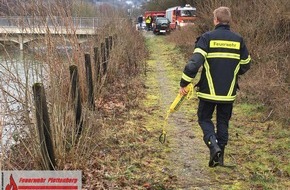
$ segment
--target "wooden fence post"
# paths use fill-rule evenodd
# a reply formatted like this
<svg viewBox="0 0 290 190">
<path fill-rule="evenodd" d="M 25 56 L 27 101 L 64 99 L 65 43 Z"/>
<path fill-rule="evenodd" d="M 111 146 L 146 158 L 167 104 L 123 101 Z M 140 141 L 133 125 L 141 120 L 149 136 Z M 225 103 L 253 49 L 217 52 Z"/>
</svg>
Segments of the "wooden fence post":
<svg viewBox="0 0 290 190">
<path fill-rule="evenodd" d="M 102 63 L 103 74 L 105 75 L 107 71 L 107 61 L 106 50 L 105 45 L 102 41 L 101 45 L 101 49 Z"/>
<path fill-rule="evenodd" d="M 88 106 L 90 110 L 94 110 L 95 106 L 94 108 L 94 92 L 93 85 L 92 68 L 91 63 L 90 54 L 85 54 L 85 62 L 86 74 L 86 78 L 88 90 Z"/>
<path fill-rule="evenodd" d="M 81 100 L 81 96 L 79 88 L 79 83 L 78 70 L 76 65 L 73 65 L 69 67 L 70 71 L 71 85 L 72 99 L 75 112 L 76 129 L 77 139 L 78 139 L 81 134 L 82 130 L 82 115 Z"/>
<path fill-rule="evenodd" d="M 101 77 L 100 76 L 101 72 L 100 71 L 100 60 L 99 53 L 99 49 L 100 48 L 96 47 L 94 49 L 94 61 L 95 71 L 96 83 L 98 83 Z"/>
<path fill-rule="evenodd" d="M 111 36 L 109 36 L 109 49 L 112 50 L 113 42 L 113 37 Z"/>
<path fill-rule="evenodd" d="M 108 62 L 110 53 L 110 46 L 109 39 L 107 36 L 105 39 L 106 53 L 107 62 Z"/>
<path fill-rule="evenodd" d="M 42 166 L 43 164 L 43 169 L 48 170 L 54 170 L 56 166 L 54 151 L 51 134 L 50 123 L 46 101 L 46 98 L 44 88 L 42 84 L 40 83 L 35 83 L 32 88 L 33 89 L 35 105 L 36 116 L 38 132 L 40 142 L 41 154 L 43 161 Z"/>
</svg>

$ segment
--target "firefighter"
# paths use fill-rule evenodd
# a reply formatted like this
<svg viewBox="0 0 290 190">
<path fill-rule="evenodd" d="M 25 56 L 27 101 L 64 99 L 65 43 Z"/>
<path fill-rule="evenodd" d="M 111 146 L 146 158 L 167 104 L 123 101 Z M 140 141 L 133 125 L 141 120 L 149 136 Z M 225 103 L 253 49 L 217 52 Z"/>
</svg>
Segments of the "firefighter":
<svg viewBox="0 0 290 190">
<path fill-rule="evenodd" d="M 215 30 L 204 33 L 196 42 L 195 48 L 192 56 L 185 66 L 180 82 L 180 88 L 179 93 L 183 95 L 187 94 L 185 88 L 193 79 L 196 75 L 200 67 L 203 66 L 199 82 L 196 85 L 197 95 L 199 99 L 199 103 L 197 112 L 198 118 L 198 122 L 203 132 L 203 139 L 206 145 L 208 146 L 210 155 L 209 160 L 209 167 L 214 167 L 219 165 L 224 166 L 224 155 L 225 147 L 227 144 L 229 135 L 228 133 L 229 121 L 232 115 L 233 103 L 236 97 L 236 92 L 238 88 L 238 76 L 243 74 L 249 70 L 250 68 L 251 59 L 244 41 L 242 37 L 230 30 L 231 13 L 229 7 L 219 7 L 213 11 Z M 216 109 L 216 123 L 214 124 L 212 120 L 212 115 Z"/>
<path fill-rule="evenodd" d="M 146 25 L 147 29 L 147 31 L 150 31 L 151 30 L 151 26 L 150 28 L 151 24 L 151 19 L 152 21 L 151 16 L 147 16 L 145 20 Z"/>
<path fill-rule="evenodd" d="M 154 29 L 153 28 L 153 20 L 154 20 L 152 16 L 150 16 L 150 30 Z"/>
<path fill-rule="evenodd" d="M 140 15 L 137 20 L 138 22 L 138 29 L 141 30 L 142 28 L 143 19 L 143 15 Z"/>
</svg>

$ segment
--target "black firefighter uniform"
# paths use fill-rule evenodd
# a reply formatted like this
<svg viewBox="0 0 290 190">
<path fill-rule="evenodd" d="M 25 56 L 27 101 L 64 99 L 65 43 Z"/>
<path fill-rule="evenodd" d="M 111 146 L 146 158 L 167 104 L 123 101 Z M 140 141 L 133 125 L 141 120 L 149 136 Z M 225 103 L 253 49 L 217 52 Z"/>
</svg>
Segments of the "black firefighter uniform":
<svg viewBox="0 0 290 190">
<path fill-rule="evenodd" d="M 200 80 L 197 85 L 198 89 L 197 95 L 199 98 L 207 101 L 225 103 L 231 103 L 235 101 L 238 84 L 238 75 L 244 74 L 250 67 L 251 59 L 245 44 L 243 38 L 239 35 L 230 31 L 230 26 L 228 25 L 219 24 L 215 28 L 215 30 L 204 33 L 199 39 L 196 44 L 193 55 L 185 67 L 180 84 L 181 87 L 184 87 L 191 82 L 196 75 L 200 66 L 203 65 L 203 67 Z"/>
</svg>

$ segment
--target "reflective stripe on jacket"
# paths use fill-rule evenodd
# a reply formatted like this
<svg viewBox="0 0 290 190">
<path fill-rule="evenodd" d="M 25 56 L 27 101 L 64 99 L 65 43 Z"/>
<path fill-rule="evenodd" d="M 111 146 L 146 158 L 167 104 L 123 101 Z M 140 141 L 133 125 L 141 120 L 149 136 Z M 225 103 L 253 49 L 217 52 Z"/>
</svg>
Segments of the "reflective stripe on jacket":
<svg viewBox="0 0 290 190">
<path fill-rule="evenodd" d="M 151 23 L 151 18 L 149 17 L 147 17 L 145 21 L 147 23 Z"/>
<path fill-rule="evenodd" d="M 235 100 L 238 83 L 238 75 L 244 74 L 250 67 L 251 59 L 245 44 L 243 38 L 239 35 L 230 31 L 229 25 L 218 24 L 215 28 L 215 30 L 204 33 L 199 39 L 195 47 L 193 56 L 185 68 L 181 80 L 181 87 L 192 81 L 201 65 L 203 65 L 203 67 L 200 80 L 197 85 L 198 89 L 197 96 L 202 99 L 209 101 L 227 103 L 225 102 L 231 103 Z M 198 56 L 194 54 L 201 54 Z"/>
</svg>

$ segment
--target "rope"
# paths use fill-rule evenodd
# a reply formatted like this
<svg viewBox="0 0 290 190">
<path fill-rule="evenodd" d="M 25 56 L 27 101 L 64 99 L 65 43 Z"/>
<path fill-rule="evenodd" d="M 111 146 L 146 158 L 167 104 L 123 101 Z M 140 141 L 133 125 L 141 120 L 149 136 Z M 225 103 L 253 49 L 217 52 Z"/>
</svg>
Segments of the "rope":
<svg viewBox="0 0 290 190">
<path fill-rule="evenodd" d="M 166 129 L 168 125 L 168 119 L 171 113 L 178 111 L 185 99 L 189 100 L 189 99 L 193 98 L 194 94 L 194 88 L 192 83 L 191 83 L 187 86 L 186 87 L 186 91 L 189 92 L 185 95 L 181 95 L 179 92 L 178 94 L 173 102 L 170 107 L 166 114 L 161 135 L 160 134 L 159 139 L 160 143 L 164 144 L 166 140 Z"/>
</svg>

